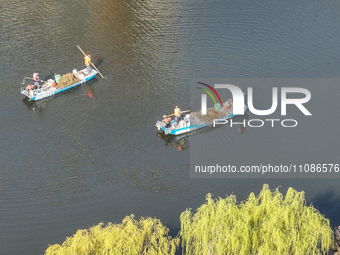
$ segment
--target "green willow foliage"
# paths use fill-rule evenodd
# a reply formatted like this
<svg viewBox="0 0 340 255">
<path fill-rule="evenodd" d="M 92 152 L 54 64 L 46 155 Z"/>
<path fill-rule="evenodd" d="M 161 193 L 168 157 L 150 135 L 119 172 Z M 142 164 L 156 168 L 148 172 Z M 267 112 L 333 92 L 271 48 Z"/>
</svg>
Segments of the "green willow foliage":
<svg viewBox="0 0 340 255">
<path fill-rule="evenodd" d="M 143 218 L 139 221 L 134 220 L 134 215 L 126 217 L 122 222 L 122 224 L 116 224 L 108 223 L 104 228 L 103 223 L 101 223 L 87 230 L 78 230 L 72 237 L 68 237 L 62 245 L 56 244 L 51 246 L 45 251 L 45 255 L 59 255 L 82 254 L 93 255 L 97 254 L 114 255 L 122 254 L 131 255 L 151 255 L 174 254 L 179 244 L 179 238 L 172 238 L 167 236 L 168 230 L 158 219 L 148 218 Z"/>
<path fill-rule="evenodd" d="M 210 194 L 207 195 L 205 204 L 198 208 L 196 213 L 193 215 L 189 209 L 182 213 L 180 217 L 181 223 L 181 233 L 183 254 L 188 255 L 223 255 L 255 254 L 262 255 L 290 255 L 288 254 L 300 255 L 325 254 L 329 249 L 333 241 L 333 235 L 328 219 L 324 218 L 313 206 L 306 206 L 304 192 L 298 192 L 290 187 L 285 197 L 276 189 L 273 193 L 268 188 L 266 183 L 257 198 L 252 192 L 246 202 L 237 204 L 235 195 L 228 196 L 224 199 L 212 199 Z"/>
</svg>

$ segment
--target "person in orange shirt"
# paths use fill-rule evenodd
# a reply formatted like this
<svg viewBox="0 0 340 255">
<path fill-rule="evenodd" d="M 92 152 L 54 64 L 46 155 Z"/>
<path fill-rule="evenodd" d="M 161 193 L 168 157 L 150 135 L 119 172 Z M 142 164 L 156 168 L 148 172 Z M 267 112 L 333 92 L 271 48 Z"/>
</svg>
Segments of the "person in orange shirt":
<svg viewBox="0 0 340 255">
<path fill-rule="evenodd" d="M 181 119 L 181 115 L 182 113 L 179 107 L 177 105 L 176 108 L 174 110 L 174 114 L 176 118 L 175 118 L 178 123 Z"/>
<path fill-rule="evenodd" d="M 177 105 L 175 109 L 174 108 L 174 113 L 175 117 L 180 117 L 181 115 L 181 111 L 179 107 Z"/>
<path fill-rule="evenodd" d="M 84 57 L 85 61 L 85 66 L 86 64 L 88 75 L 92 70 L 92 69 L 90 65 L 91 63 L 91 56 L 89 55 L 87 55 Z"/>
</svg>

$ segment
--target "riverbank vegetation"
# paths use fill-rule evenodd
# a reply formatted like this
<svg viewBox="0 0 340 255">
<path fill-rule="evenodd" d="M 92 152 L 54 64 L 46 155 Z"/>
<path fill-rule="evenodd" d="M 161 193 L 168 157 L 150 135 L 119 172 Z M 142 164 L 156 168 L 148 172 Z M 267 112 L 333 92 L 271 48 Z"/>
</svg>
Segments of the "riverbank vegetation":
<svg viewBox="0 0 340 255">
<path fill-rule="evenodd" d="M 246 201 L 237 203 L 235 194 L 223 198 L 213 199 L 210 193 L 206 197 L 206 203 L 199 207 L 195 214 L 188 209 L 180 215 L 181 227 L 179 235 L 174 238 L 168 236 L 168 230 L 158 219 L 146 218 L 136 221 L 132 215 L 125 218 L 121 224 L 115 224 L 109 223 L 104 227 L 102 223 L 87 230 L 78 230 L 74 236 L 69 238 L 61 245 L 52 245 L 46 250 L 45 255 L 68 254 L 134 254 L 138 255 L 157 254 L 174 254 L 181 241 L 182 255 L 195 255 L 199 254 L 206 255 L 260 254 L 264 255 L 271 254 L 297 255 L 314 254 L 326 254 L 333 243 L 333 235 L 329 221 L 312 206 L 306 206 L 304 192 L 298 192 L 292 188 L 288 189 L 287 193 L 284 197 L 277 189 L 273 192 L 269 190 L 268 185 L 264 185 L 258 197 L 251 193 Z"/>
<path fill-rule="evenodd" d="M 144 254 L 154 255 L 163 254 L 169 254 L 174 255 L 179 243 L 179 238 L 172 238 L 168 236 L 168 230 L 158 219 L 150 218 L 143 218 L 139 221 L 135 220 L 133 215 L 126 217 L 121 224 L 115 224 L 109 223 L 105 226 L 101 223 L 87 230 L 79 230 L 71 237 L 67 238 L 65 242 L 61 245 L 57 244 L 51 246 L 45 251 L 45 255 L 59 255 L 82 254 L 110 254 L 114 255 L 123 254 L 121 255 Z"/>
<path fill-rule="evenodd" d="M 306 206 L 303 192 L 298 192 L 291 188 L 289 188 L 285 197 L 276 189 L 273 193 L 269 190 L 267 185 L 264 185 L 262 190 L 257 198 L 252 192 L 247 201 L 237 204 L 235 195 L 231 195 L 224 199 L 221 198 L 213 200 L 210 194 L 207 195 L 205 204 L 200 207 L 195 214 L 192 214 L 190 209 L 181 214 L 181 233 L 183 254 L 189 255 L 193 254 L 226 254 L 230 255 L 237 254 L 299 254 L 303 255 L 308 254 L 325 254 L 329 249 L 332 243 L 333 237 L 333 233 L 330 227 L 329 220 L 325 219 L 313 206 Z"/>
</svg>

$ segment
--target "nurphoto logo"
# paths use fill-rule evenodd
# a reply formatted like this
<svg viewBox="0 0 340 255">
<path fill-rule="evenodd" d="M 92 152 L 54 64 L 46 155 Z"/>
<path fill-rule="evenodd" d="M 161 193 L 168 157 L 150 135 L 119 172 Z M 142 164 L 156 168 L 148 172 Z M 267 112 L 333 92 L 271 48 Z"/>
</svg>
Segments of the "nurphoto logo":
<svg viewBox="0 0 340 255">
<path fill-rule="evenodd" d="M 215 89 L 228 89 L 232 95 L 231 105 L 232 103 L 232 112 L 233 116 L 240 115 L 244 115 L 247 107 L 251 113 L 260 116 L 268 116 L 275 112 L 278 106 L 278 87 L 272 87 L 272 104 L 270 108 L 265 110 L 260 110 L 255 108 L 253 102 L 253 87 L 247 87 L 247 99 L 248 105 L 245 106 L 244 94 L 239 86 L 228 84 L 215 84 L 214 87 L 204 83 L 198 82 L 200 84 L 208 88 L 217 96 L 219 103 L 217 103 L 211 92 L 206 89 L 198 87 L 197 88 L 206 92 L 206 94 L 201 94 L 201 112 L 203 116 L 207 114 L 207 93 L 213 99 L 215 106 L 215 110 L 218 111 L 223 107 L 222 101 L 219 95 Z M 311 94 L 309 90 L 299 87 L 281 87 L 281 116 L 287 116 L 287 104 L 295 105 L 304 115 L 308 116 L 312 115 L 303 104 L 307 103 L 311 98 Z M 274 127 L 276 122 L 280 122 L 283 127 L 295 127 L 299 123 L 294 119 L 264 119 L 266 120 L 258 119 L 249 119 L 246 124 L 246 119 L 241 122 L 233 122 L 232 119 L 222 118 L 220 119 L 214 119 L 213 126 L 227 124 L 230 120 L 230 125 L 241 124 L 245 127 L 247 123 L 249 127 L 260 127 L 264 126 L 265 122 L 270 122 L 272 127 Z M 303 94 L 304 98 L 287 98 L 288 93 Z"/>
</svg>

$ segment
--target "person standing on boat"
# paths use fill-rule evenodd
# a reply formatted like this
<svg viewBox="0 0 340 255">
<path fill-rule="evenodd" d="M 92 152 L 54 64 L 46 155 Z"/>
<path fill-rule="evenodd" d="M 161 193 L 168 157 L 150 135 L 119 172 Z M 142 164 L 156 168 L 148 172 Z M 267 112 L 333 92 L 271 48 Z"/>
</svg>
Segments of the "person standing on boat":
<svg viewBox="0 0 340 255">
<path fill-rule="evenodd" d="M 37 88 L 37 90 L 40 86 L 39 81 L 40 79 L 39 78 L 39 74 L 40 73 L 36 72 L 33 74 L 34 88 Z"/>
<path fill-rule="evenodd" d="M 91 68 L 90 63 L 91 65 L 91 56 L 89 55 L 87 55 L 84 57 L 85 61 L 85 66 L 86 64 L 88 75 L 90 73 L 92 69 Z"/>
<path fill-rule="evenodd" d="M 170 126 L 171 118 L 172 117 L 168 117 L 165 115 L 162 117 L 164 118 L 163 121 L 165 123 L 165 127 L 169 127 Z"/>
<path fill-rule="evenodd" d="M 182 113 L 179 107 L 177 105 L 176 108 L 174 110 L 174 115 L 176 118 L 177 123 L 180 119 Z"/>
</svg>

